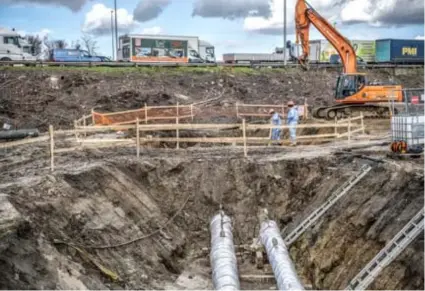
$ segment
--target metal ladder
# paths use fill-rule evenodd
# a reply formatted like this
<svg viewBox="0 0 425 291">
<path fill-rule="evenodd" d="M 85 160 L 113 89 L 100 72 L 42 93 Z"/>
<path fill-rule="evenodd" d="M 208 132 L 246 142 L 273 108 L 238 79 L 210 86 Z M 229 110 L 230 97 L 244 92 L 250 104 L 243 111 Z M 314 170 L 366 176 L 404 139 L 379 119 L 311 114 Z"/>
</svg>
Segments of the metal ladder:
<svg viewBox="0 0 425 291">
<path fill-rule="evenodd" d="M 343 196 L 355 185 L 373 168 L 367 165 L 363 165 L 360 170 L 356 175 L 352 177 L 341 186 L 332 193 L 325 203 L 315 210 L 298 226 L 287 236 L 284 239 L 285 245 L 289 247 L 293 243 L 303 234 L 305 230 L 318 220 L 321 216 Z"/>
<path fill-rule="evenodd" d="M 383 269 L 391 263 L 424 229 L 424 209 L 422 208 L 406 225 L 364 268 L 359 273 L 349 284 L 344 290 L 365 290 L 370 285 Z"/>
</svg>

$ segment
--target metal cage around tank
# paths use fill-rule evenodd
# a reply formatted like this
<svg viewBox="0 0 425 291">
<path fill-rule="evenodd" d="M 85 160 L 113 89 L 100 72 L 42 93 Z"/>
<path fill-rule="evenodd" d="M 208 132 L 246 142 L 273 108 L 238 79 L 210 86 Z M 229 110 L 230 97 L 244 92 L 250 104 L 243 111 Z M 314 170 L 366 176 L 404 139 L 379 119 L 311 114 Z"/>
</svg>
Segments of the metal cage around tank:
<svg viewBox="0 0 425 291">
<path fill-rule="evenodd" d="M 391 120 L 391 135 L 393 144 L 398 142 L 402 148 L 398 152 L 408 152 L 419 147 L 423 149 L 424 143 L 424 92 L 424 88 L 417 88 L 415 89 L 403 89 L 403 103 L 396 105 L 393 101 L 391 105 L 393 114 Z"/>
</svg>

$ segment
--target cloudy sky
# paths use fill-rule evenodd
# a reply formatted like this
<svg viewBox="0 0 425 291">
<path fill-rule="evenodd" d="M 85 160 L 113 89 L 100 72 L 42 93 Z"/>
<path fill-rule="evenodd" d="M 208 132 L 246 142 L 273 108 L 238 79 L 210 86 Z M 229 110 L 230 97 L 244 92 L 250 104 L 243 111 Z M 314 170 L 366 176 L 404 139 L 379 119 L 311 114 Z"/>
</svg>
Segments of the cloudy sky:
<svg viewBox="0 0 425 291">
<path fill-rule="evenodd" d="M 218 60 L 223 53 L 240 52 L 272 52 L 276 46 L 283 46 L 283 0 L 117 0 L 119 33 L 141 33 L 197 36 L 215 45 Z M 69 43 L 80 38 L 83 32 L 93 35 L 98 41 L 99 53 L 111 56 L 111 12 L 114 0 L 0 0 L 0 27 L 14 28 L 24 34 L 48 34 L 51 39 L 64 39 Z M 402 38 L 424 38 L 424 0 L 308 0 L 311 5 L 334 24 L 347 37 L 351 39 Z M 287 0 L 288 38 L 294 40 L 294 9 L 296 0 Z M 312 28 L 311 39 L 321 39 L 320 34 Z"/>
</svg>

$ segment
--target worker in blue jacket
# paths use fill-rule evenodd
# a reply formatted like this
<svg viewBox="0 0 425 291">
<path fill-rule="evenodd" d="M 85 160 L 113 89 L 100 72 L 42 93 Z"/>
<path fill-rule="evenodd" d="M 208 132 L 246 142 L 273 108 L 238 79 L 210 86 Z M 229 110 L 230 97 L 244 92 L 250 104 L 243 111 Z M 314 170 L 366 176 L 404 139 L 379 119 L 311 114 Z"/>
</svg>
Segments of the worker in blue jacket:
<svg viewBox="0 0 425 291">
<path fill-rule="evenodd" d="M 269 112 L 270 115 L 271 113 L 271 121 L 272 125 L 274 125 L 281 126 L 282 124 L 281 116 L 273 109 L 272 108 Z M 281 129 L 279 128 L 274 128 L 272 129 L 271 140 L 274 141 L 274 140 L 276 141 L 280 140 Z"/>
<path fill-rule="evenodd" d="M 297 127 L 299 117 L 298 116 L 298 109 L 295 105 L 293 101 L 289 101 L 287 105 L 289 109 L 289 111 L 287 117 L 287 124 L 292 127 L 289 128 L 289 129 L 291 144 L 291 146 L 295 146 L 296 144 L 296 125 Z"/>
</svg>

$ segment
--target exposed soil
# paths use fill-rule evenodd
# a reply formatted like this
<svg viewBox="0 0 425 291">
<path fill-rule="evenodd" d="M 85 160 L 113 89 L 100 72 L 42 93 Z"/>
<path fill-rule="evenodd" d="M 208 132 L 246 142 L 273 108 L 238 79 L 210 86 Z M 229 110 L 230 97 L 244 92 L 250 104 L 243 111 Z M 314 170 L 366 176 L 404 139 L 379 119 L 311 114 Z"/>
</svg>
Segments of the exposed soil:
<svg viewBox="0 0 425 291">
<path fill-rule="evenodd" d="M 226 213 L 233 219 L 235 245 L 251 244 L 259 229 L 258 215 L 265 207 L 286 235 L 327 199 L 331 192 L 343 183 L 366 163 L 373 167 L 372 171 L 331 209 L 290 248 L 291 256 L 304 286 L 316 289 L 342 289 L 424 205 L 424 178 L 423 159 L 393 160 L 387 156 L 389 145 L 367 141 L 357 141 L 353 138 L 351 146 L 343 142 L 321 145 L 250 148 L 248 158 L 243 158 L 241 148 L 231 146 L 208 149 L 181 143 L 181 149 L 142 148 L 140 160 L 135 159 L 135 145 L 97 149 L 87 149 L 55 154 L 55 171 L 51 173 L 47 142 L 42 142 L 0 150 L 0 289 L 212 289 L 209 259 L 205 248 L 209 247 L 209 221 L 222 205 Z M 144 105 L 186 104 L 204 102 L 194 122 L 231 122 L 236 120 L 234 102 L 280 104 L 290 99 L 314 105 L 331 102 L 337 71 L 262 70 L 258 71 L 158 69 L 96 71 L 92 70 L 37 68 L 33 69 L 1 68 L 0 73 L 0 123 L 6 121 L 22 128 L 37 128 L 44 132 L 50 123 L 57 129 L 72 127 L 73 121 L 93 108 L 98 111 L 113 111 L 138 108 Z M 378 276 L 370 289 L 424 289 L 423 236 L 418 238 Z M 408 87 L 423 87 L 423 70 L 411 71 L 376 70 L 369 72 L 373 79 L 392 80 Z M 269 264 L 261 271 L 251 262 L 251 254 L 238 254 L 238 266 L 240 275 L 272 274 Z M 273 280 L 241 279 L 241 289 L 274 289 L 276 284 Z M 382 129 L 368 127 L 366 133 L 375 138 L 383 135 L 389 126 L 386 120 L 378 124 Z M 54 138 L 58 148 L 75 146 L 75 140 Z M 58 87 L 52 86 L 51 76 L 58 79 Z M 332 128 L 313 133 L 333 133 Z M 221 136 L 235 134 L 232 128 Z M 198 131 L 193 135 L 206 136 L 206 132 Z M 264 136 L 267 131 L 252 133 Z M 307 129 L 302 134 L 313 134 Z M 188 133 L 182 130 L 181 137 Z"/>
<path fill-rule="evenodd" d="M 143 150 L 140 161 L 134 160 L 134 149 L 87 150 L 57 156 L 57 170 L 50 174 L 43 147 L 30 146 L 1 154 L 4 165 L 0 181 L 1 190 L 6 196 L 2 197 L 1 225 L 0 288 L 5 289 L 84 289 L 123 289 L 166 288 L 211 289 L 209 260 L 201 250 L 209 246 L 209 221 L 221 204 L 234 221 L 235 244 L 250 244 L 258 234 L 257 214 L 265 208 L 287 233 L 316 207 L 323 203 L 330 193 L 366 163 L 374 168 L 360 183 L 334 206 L 315 227 L 302 236 L 290 249 L 298 273 L 304 285 L 310 285 L 315 289 L 342 289 L 410 219 L 424 205 L 423 166 L 406 161 L 395 162 L 375 154 L 382 162 L 373 162 L 367 159 L 354 158 L 352 154 L 322 154 L 316 149 L 295 152 L 291 149 L 252 150 L 249 159 L 242 159 L 240 151 L 219 149 L 180 151 Z M 418 238 L 377 278 L 371 289 L 424 289 L 423 240 Z M 249 255 L 242 255 L 238 257 L 240 275 L 261 274 L 267 272 L 255 268 Z M 269 289 L 276 285 L 273 281 L 266 282 L 242 280 L 242 289 Z M 72 247 L 54 240 L 84 245 L 91 260 Z M 117 282 L 95 265 L 93 261 L 118 275 Z M 133 241 L 135 242 L 111 248 L 107 246 Z M 106 247 L 100 250 L 89 246 Z"/>
<path fill-rule="evenodd" d="M 338 70 L 318 69 L 306 72 L 296 69 L 281 70 L 277 69 L 248 70 L 228 69 L 166 69 L 115 69 L 100 71 L 93 69 L 25 68 L 0 68 L 0 122 L 8 121 L 20 128 L 37 128 L 43 131 L 51 124 L 58 128 L 68 128 L 73 126 L 73 121 L 90 112 L 92 108 L 101 112 L 116 111 L 143 107 L 145 103 L 149 105 L 186 104 L 209 100 L 198 114 L 196 122 L 209 121 L 226 122 L 236 118 L 234 102 L 268 104 L 281 104 L 291 99 L 303 104 L 305 98 L 310 105 L 330 104 L 333 100 L 335 84 Z M 407 88 L 424 88 L 423 70 L 414 69 L 410 70 L 375 69 L 368 72 L 370 80 L 391 81 L 402 85 Z M 58 78 L 57 88 L 52 85 L 51 77 Z"/>
</svg>

